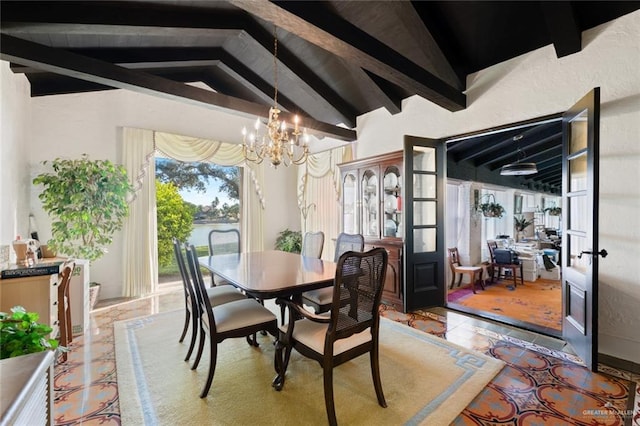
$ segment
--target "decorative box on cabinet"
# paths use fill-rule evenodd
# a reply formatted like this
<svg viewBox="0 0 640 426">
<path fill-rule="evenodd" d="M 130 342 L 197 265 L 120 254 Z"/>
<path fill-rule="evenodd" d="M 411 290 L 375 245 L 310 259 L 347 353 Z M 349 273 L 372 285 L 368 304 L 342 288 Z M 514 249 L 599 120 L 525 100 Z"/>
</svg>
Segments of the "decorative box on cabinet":
<svg viewBox="0 0 640 426">
<path fill-rule="evenodd" d="M 72 332 L 74 336 L 83 334 L 89 331 L 89 314 L 90 310 L 89 293 L 89 260 L 77 259 L 75 262 L 75 267 L 70 281 L 69 296 L 71 303 Z"/>
<path fill-rule="evenodd" d="M 393 305 L 398 311 L 403 309 L 402 293 L 403 289 L 403 214 L 404 210 L 402 186 L 403 154 L 401 150 L 391 153 L 341 164 L 340 167 L 342 183 L 342 231 L 351 234 L 361 233 L 365 239 L 365 250 L 377 247 L 384 247 L 389 255 L 387 274 L 382 298 L 385 303 Z"/>
</svg>

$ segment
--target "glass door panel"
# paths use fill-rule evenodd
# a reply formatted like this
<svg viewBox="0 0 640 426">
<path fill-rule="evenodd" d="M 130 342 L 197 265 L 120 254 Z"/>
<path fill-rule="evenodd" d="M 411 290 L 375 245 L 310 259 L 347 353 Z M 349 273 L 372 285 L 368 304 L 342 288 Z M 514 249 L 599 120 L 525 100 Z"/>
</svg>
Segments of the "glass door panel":
<svg viewBox="0 0 640 426">
<path fill-rule="evenodd" d="M 367 237 L 379 237 L 380 233 L 379 223 L 380 219 L 379 213 L 380 211 L 380 203 L 378 181 L 378 175 L 377 170 L 367 169 L 362 174 L 361 180 L 362 202 L 362 228 L 361 230 L 363 235 Z"/>
<path fill-rule="evenodd" d="M 385 169 L 383 179 L 383 204 L 384 208 L 383 237 L 402 237 L 402 190 L 400 169 L 396 166 L 390 166 Z"/>
<path fill-rule="evenodd" d="M 357 208 L 358 202 L 357 179 L 355 175 L 351 173 L 349 173 L 344 176 L 343 185 L 343 228 L 344 232 L 351 234 L 359 233 L 358 222 L 358 212 Z"/>
</svg>

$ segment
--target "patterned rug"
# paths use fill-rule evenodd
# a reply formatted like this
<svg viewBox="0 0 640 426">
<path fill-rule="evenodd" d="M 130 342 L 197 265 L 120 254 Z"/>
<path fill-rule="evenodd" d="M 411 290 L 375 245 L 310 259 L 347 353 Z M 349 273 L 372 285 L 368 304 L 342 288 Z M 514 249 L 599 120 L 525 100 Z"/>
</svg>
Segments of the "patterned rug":
<svg viewBox="0 0 640 426">
<path fill-rule="evenodd" d="M 250 348 L 243 339 L 228 339 L 219 346 L 217 365 L 212 388 L 207 398 L 198 398 L 208 370 L 208 349 L 196 372 L 183 359 L 187 345 L 176 342 L 185 312 L 176 311 L 118 323 L 114 325 L 119 396 L 122 424 L 240 425 L 251 424 L 309 425 L 326 423 L 322 371 L 318 364 L 293 352 L 284 389 L 280 393 L 272 389 L 274 347 L 270 336 L 261 336 L 260 348 Z M 381 322 L 380 347 L 380 365 L 383 387 L 388 408 L 378 406 L 372 382 L 368 355 L 362 356 L 338 367 L 334 373 L 334 389 L 337 417 L 341 424 L 387 425 L 399 423 L 433 425 L 450 424 L 504 366 L 503 362 L 383 318 Z M 407 398 L 407 389 L 411 389 L 412 398 Z"/>
<path fill-rule="evenodd" d="M 458 304 L 472 309 L 510 318 L 558 331 L 562 331 L 562 306 L 561 281 L 539 279 L 534 282 L 525 281 L 523 286 L 518 281 L 518 285 L 514 288 L 511 281 L 502 280 L 485 286 L 485 290 L 477 289 L 474 295 L 470 287 L 455 288 L 447 297 L 448 303 Z"/>
</svg>

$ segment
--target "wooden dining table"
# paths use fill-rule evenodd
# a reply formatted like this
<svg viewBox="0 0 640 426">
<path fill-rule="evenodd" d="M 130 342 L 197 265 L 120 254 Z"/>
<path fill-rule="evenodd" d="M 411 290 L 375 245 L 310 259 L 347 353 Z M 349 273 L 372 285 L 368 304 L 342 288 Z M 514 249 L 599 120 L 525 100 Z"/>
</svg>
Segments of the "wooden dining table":
<svg viewBox="0 0 640 426">
<path fill-rule="evenodd" d="M 198 257 L 199 264 L 208 270 L 226 280 L 249 295 L 257 299 L 290 298 L 295 300 L 300 298 L 303 293 L 310 290 L 331 286 L 335 277 L 337 263 L 320 259 L 302 256 L 298 254 L 274 250 Z"/>
</svg>

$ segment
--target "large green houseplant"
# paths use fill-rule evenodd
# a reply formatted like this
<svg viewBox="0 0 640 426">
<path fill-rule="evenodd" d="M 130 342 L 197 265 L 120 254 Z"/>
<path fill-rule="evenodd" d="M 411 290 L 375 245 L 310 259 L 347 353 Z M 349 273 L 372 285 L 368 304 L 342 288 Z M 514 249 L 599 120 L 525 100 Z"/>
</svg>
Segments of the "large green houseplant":
<svg viewBox="0 0 640 426">
<path fill-rule="evenodd" d="M 43 161 L 44 166 L 50 165 L 52 170 L 38 175 L 33 180 L 34 185 L 42 185 L 43 189 L 39 196 L 43 204 L 43 208 L 50 216 L 52 220 L 51 228 L 52 238 L 46 243 L 54 252 L 80 259 L 95 261 L 105 254 L 108 246 L 112 243 L 114 233 L 121 229 L 128 214 L 128 201 L 133 189 L 127 177 L 126 169 L 107 160 L 91 160 L 85 153 L 80 159 L 64 159 L 58 158 L 52 161 Z"/>
</svg>

